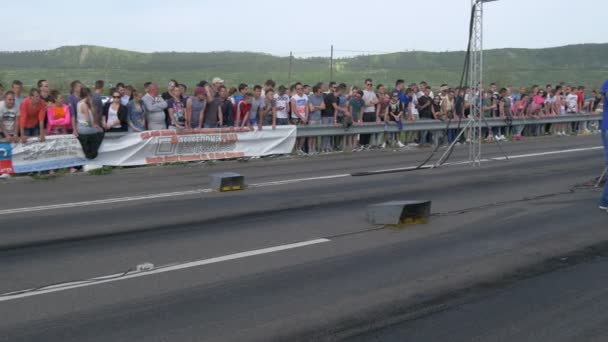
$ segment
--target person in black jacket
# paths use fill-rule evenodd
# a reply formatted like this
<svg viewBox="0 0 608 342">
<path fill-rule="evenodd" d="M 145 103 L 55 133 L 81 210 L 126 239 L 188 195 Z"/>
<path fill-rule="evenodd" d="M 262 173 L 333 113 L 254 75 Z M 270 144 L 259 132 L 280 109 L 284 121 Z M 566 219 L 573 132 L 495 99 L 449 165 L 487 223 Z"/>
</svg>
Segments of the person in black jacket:
<svg viewBox="0 0 608 342">
<path fill-rule="evenodd" d="M 234 120 L 233 105 L 229 99 L 228 101 L 228 93 L 226 87 L 222 85 L 218 88 L 219 90 L 219 94 L 221 101 L 221 109 L 223 117 L 223 127 L 232 127 L 234 124 Z"/>
<path fill-rule="evenodd" d="M 128 122 L 127 124 L 128 111 L 127 107 L 121 104 L 121 95 L 117 90 L 112 93 L 111 101 L 109 101 L 104 105 L 102 113 L 102 123 L 103 127 L 106 132 L 124 132 L 128 131 Z"/>
</svg>

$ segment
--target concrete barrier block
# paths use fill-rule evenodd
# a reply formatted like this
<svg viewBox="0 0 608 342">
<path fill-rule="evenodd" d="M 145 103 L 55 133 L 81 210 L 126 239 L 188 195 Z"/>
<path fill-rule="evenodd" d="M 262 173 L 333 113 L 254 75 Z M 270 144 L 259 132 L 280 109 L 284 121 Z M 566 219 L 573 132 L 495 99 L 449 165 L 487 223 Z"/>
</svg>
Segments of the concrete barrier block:
<svg viewBox="0 0 608 342">
<path fill-rule="evenodd" d="M 226 172 L 222 173 L 210 174 L 211 180 L 211 188 L 220 192 L 229 191 L 243 190 L 246 186 L 245 181 L 243 176 L 237 173 L 231 172 Z"/>
<path fill-rule="evenodd" d="M 411 223 L 426 223 L 430 217 L 431 209 L 431 201 L 393 201 L 375 204 L 374 204 L 367 207 L 367 218 L 370 223 L 382 225 L 399 225 Z"/>
</svg>

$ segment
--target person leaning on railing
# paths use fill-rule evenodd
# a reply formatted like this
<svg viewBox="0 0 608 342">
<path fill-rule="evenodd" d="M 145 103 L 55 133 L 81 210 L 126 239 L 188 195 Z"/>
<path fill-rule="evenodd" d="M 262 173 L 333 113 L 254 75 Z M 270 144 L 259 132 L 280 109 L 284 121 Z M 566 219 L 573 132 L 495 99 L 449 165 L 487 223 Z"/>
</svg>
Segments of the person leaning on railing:
<svg viewBox="0 0 608 342">
<path fill-rule="evenodd" d="M 38 136 L 40 142 L 44 142 L 45 138 L 45 128 L 46 104 L 41 99 L 39 90 L 35 88 L 32 88 L 29 93 L 29 97 L 22 101 L 20 107 L 19 126 L 22 143 L 26 143 L 28 136 L 33 137 Z"/>
<path fill-rule="evenodd" d="M 89 88 L 83 87 L 80 91 L 80 100 L 77 104 L 77 108 L 76 115 L 72 116 L 72 125 L 74 128 L 73 133 L 78 139 L 83 149 L 86 159 L 94 159 L 96 158 L 104 136 L 104 131 L 96 122 L 93 108 L 91 92 Z"/>
</svg>

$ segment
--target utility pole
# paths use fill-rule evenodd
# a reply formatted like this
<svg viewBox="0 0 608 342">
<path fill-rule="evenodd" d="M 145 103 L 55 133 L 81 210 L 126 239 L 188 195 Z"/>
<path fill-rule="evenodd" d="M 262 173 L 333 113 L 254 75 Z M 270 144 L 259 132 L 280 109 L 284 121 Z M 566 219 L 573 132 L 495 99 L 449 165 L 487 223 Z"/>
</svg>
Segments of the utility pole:
<svg viewBox="0 0 608 342">
<path fill-rule="evenodd" d="M 329 77 L 330 82 L 333 81 L 333 64 L 334 48 L 332 44 L 331 46 L 330 63 L 330 79 Z"/>
<path fill-rule="evenodd" d="M 289 65 L 288 82 L 290 86 L 291 84 L 292 75 L 293 61 L 293 55 L 292 51 L 290 51 L 289 61 Z"/>
</svg>

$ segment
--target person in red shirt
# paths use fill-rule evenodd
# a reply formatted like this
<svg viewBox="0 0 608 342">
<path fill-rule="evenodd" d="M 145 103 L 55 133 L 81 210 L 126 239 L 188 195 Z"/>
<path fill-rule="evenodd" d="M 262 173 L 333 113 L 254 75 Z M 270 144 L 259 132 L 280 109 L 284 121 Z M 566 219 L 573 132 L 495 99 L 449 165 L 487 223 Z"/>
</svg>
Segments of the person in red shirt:
<svg viewBox="0 0 608 342">
<path fill-rule="evenodd" d="M 44 122 L 46 114 L 46 104 L 41 99 L 40 93 L 38 89 L 34 88 L 29 91 L 29 97 L 23 100 L 20 106 L 19 126 L 22 143 L 27 143 L 27 137 L 38 136 L 41 143 L 45 140 L 44 126 Z"/>
<path fill-rule="evenodd" d="M 576 93 L 577 97 L 577 101 L 578 113 L 582 113 L 583 111 L 585 87 L 579 85 L 578 90 Z"/>
<path fill-rule="evenodd" d="M 237 107 L 237 111 L 235 119 L 235 127 L 242 127 L 246 126 L 251 127 L 249 119 L 249 113 L 252 107 L 253 93 L 249 93 L 251 92 L 245 94 L 243 98 L 238 102 Z"/>
</svg>

